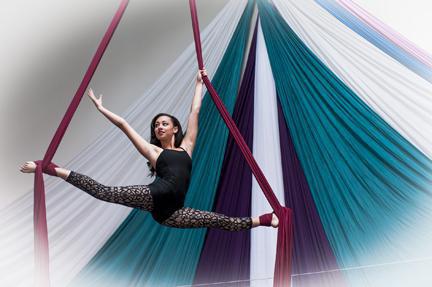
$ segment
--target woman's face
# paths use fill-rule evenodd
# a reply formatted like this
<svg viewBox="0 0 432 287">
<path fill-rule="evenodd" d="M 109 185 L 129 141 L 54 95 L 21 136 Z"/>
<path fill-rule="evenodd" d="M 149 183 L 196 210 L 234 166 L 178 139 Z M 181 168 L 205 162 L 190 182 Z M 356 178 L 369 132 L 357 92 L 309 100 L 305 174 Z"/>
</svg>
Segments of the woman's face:
<svg viewBox="0 0 432 287">
<path fill-rule="evenodd" d="M 176 135 L 174 134 L 177 133 L 178 129 L 177 127 L 174 127 L 173 122 L 171 118 L 167 116 L 161 116 L 157 118 L 155 122 L 155 126 L 154 130 L 156 137 L 159 141 L 164 141 L 171 140 L 172 137 Z"/>
</svg>

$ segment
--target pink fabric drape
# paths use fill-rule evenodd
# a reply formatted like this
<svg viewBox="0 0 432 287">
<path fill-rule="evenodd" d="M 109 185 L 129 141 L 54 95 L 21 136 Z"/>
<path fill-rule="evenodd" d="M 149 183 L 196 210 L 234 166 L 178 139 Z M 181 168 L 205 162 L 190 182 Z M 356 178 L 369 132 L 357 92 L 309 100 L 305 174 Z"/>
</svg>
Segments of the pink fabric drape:
<svg viewBox="0 0 432 287">
<path fill-rule="evenodd" d="M 351 13 L 368 25 L 397 45 L 421 61 L 428 66 L 432 68 L 432 57 L 403 36 L 375 17 L 369 13 L 364 9 L 352 1 L 350 0 L 336 0 L 337 2 Z"/>
<path fill-rule="evenodd" d="M 241 134 L 210 81 L 207 76 L 203 76 L 203 80 L 211 96 L 222 117 L 250 167 L 265 196 L 275 212 L 279 219 L 276 261 L 274 277 L 274 286 L 289 286 L 291 277 L 292 233 L 292 213 L 291 209 L 282 206 L 273 192 L 269 184 L 262 171 L 259 167 L 251 152 Z M 203 69 L 204 66 L 203 61 L 201 45 L 199 25 L 198 20 L 195 0 L 189 0 L 197 58 L 199 69 Z"/>
<path fill-rule="evenodd" d="M 85 74 L 83 79 L 64 116 L 46 152 L 41 164 L 37 165 L 35 173 L 34 188 L 34 236 L 35 286 L 50 286 L 49 267 L 49 250 L 48 235 L 46 215 L 46 211 L 45 194 L 43 176 L 42 172 L 47 168 L 53 158 L 56 151 L 76 110 L 101 59 L 111 39 L 113 34 L 119 23 L 129 1 L 123 0 L 122 1 L 107 30 Z"/>
</svg>

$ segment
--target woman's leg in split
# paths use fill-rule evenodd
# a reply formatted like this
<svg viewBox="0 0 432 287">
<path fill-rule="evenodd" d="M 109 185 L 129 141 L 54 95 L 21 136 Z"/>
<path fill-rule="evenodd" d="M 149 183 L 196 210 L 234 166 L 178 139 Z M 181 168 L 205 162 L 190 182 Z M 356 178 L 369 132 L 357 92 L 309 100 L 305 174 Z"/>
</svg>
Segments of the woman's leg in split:
<svg viewBox="0 0 432 287">
<path fill-rule="evenodd" d="M 187 207 L 184 207 L 174 212 L 167 220 L 166 220 L 161 224 L 166 226 L 178 228 L 202 228 L 206 227 L 215 228 L 221 229 L 229 231 L 234 231 L 247 230 L 257 226 L 259 226 L 259 220 L 257 218 L 245 217 L 231 217 L 218 213 L 206 211 L 199 210 Z"/>
<path fill-rule="evenodd" d="M 58 176 L 71 184 L 98 199 L 113 203 L 115 203 L 152 212 L 154 207 L 153 200 L 149 187 L 145 185 L 119 186 L 106 186 L 85 175 L 53 165 L 48 167 L 51 169 L 50 174 Z M 189 207 L 184 207 L 174 212 L 167 220 L 162 223 L 163 225 L 178 228 L 200 228 L 209 227 L 232 231 L 247 230 L 262 225 L 277 227 L 279 222 L 275 214 L 264 220 L 268 223 L 260 222 L 261 217 L 252 218 L 250 217 L 231 217 L 221 214 L 213 212 L 197 210 Z M 36 162 L 28 161 L 20 167 L 21 172 L 26 173 L 33 173 L 36 168 Z"/>
<path fill-rule="evenodd" d="M 108 186 L 101 184 L 88 176 L 72 171 L 70 172 L 65 180 L 69 183 L 98 199 L 109 202 L 121 204 L 126 206 L 140 209 L 151 212 L 153 209 L 153 202 L 150 191 L 147 185 L 116 186 Z"/>
<path fill-rule="evenodd" d="M 146 185 L 118 186 L 106 186 L 85 175 L 72 171 L 63 168 L 51 163 L 47 168 L 47 174 L 58 176 L 66 181 L 96 198 L 107 202 L 116 203 L 148 211 L 153 211 L 153 199 L 151 195 L 149 187 Z M 20 171 L 24 173 L 34 173 L 37 165 L 35 161 L 29 161 L 20 166 Z"/>
</svg>

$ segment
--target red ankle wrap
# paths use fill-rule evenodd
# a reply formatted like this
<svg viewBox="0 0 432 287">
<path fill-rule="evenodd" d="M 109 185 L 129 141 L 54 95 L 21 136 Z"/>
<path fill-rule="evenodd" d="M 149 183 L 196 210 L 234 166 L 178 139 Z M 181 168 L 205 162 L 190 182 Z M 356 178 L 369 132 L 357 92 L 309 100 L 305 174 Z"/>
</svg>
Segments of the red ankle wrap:
<svg viewBox="0 0 432 287">
<path fill-rule="evenodd" d="M 269 213 L 259 216 L 260 225 L 263 226 L 271 226 L 272 217 L 273 213 Z"/>
<path fill-rule="evenodd" d="M 57 165 L 51 162 L 52 163 L 49 163 L 47 167 L 44 169 L 43 170 L 44 173 L 54 176 L 57 176 L 57 174 L 55 170 L 56 167 L 58 167 Z M 38 165 L 42 164 L 42 160 L 39 160 L 35 161 L 36 165 Z"/>
</svg>

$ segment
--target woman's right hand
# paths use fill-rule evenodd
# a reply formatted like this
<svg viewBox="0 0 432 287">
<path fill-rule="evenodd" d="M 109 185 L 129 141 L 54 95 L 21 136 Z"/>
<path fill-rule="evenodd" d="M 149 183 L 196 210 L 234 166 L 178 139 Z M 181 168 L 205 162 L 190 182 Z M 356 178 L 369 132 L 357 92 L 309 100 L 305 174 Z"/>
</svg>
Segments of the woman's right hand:
<svg viewBox="0 0 432 287">
<path fill-rule="evenodd" d="M 96 98 L 95 94 L 94 96 L 93 90 L 90 88 L 88 91 L 88 95 L 98 109 L 100 109 L 102 106 L 102 96 L 101 94 L 99 98 Z"/>
<path fill-rule="evenodd" d="M 203 83 L 203 76 L 207 76 L 207 72 L 205 68 L 202 68 L 204 69 L 198 71 L 196 81 L 198 83 Z"/>
</svg>

